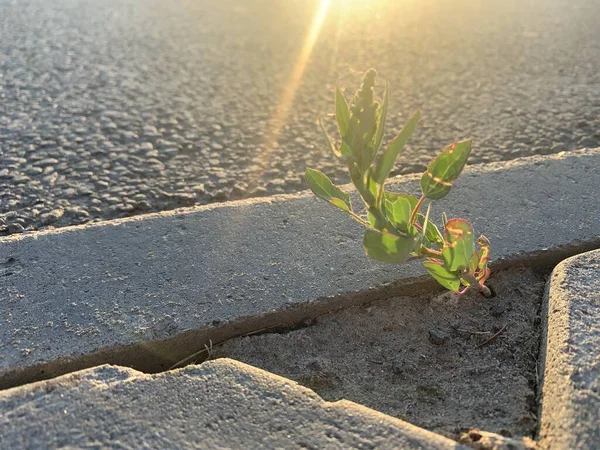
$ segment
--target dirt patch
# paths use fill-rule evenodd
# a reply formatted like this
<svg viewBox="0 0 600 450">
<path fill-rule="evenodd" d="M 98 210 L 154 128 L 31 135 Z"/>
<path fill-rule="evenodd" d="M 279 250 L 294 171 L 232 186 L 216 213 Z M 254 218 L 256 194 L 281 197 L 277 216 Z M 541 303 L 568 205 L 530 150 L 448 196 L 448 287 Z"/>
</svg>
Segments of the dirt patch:
<svg viewBox="0 0 600 450">
<path fill-rule="evenodd" d="M 532 436 L 535 430 L 536 369 L 540 336 L 539 311 L 546 277 L 529 269 L 516 268 L 495 274 L 491 281 L 497 297 L 487 299 L 475 293 L 460 297 L 447 293 L 416 297 L 395 297 L 363 307 L 357 307 L 319 317 L 312 326 L 281 334 L 272 333 L 233 339 L 214 349 L 216 357 L 230 357 L 294 380 L 314 390 L 326 400 L 348 399 L 455 439 L 465 430 L 471 427 L 510 436 Z"/>
</svg>

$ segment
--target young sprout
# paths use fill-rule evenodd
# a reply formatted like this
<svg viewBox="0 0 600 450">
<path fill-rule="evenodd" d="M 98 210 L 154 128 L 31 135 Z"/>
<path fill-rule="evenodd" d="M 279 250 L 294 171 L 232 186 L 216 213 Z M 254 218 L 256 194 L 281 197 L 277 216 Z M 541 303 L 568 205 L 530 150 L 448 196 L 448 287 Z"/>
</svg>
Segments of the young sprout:
<svg viewBox="0 0 600 450">
<path fill-rule="evenodd" d="M 333 184 L 328 177 L 318 170 L 307 168 L 305 174 L 306 181 L 314 194 L 339 208 L 366 227 L 363 242 L 366 255 L 376 260 L 399 264 L 409 259 L 422 259 L 424 268 L 444 287 L 461 295 L 469 289 L 475 289 L 487 297 L 491 297 L 491 291 L 484 283 L 490 275 L 490 270 L 487 266 L 490 252 L 490 241 L 482 234 L 475 244 L 473 227 L 467 220 L 457 218 L 449 219 L 443 214 L 443 234 L 430 218 L 431 201 L 440 199 L 448 194 L 465 165 L 471 149 L 471 140 L 456 142 L 448 146 L 429 165 L 420 180 L 421 194 L 419 198 L 409 194 L 385 191 L 385 183 L 399 155 L 412 134 L 420 118 L 419 111 L 411 117 L 396 138 L 392 140 L 384 151 L 380 152 L 388 103 L 388 85 L 385 86 L 382 103 L 375 100 L 374 93 L 376 71 L 371 69 L 365 73 L 361 87 L 349 103 L 337 87 L 335 93 L 335 115 L 341 140 L 336 143 L 329 137 L 320 123 L 333 154 L 347 166 L 351 179 L 366 207 L 366 217 L 362 217 L 353 211 L 349 195 Z M 421 212 L 425 203 L 428 203 L 425 215 Z"/>
</svg>

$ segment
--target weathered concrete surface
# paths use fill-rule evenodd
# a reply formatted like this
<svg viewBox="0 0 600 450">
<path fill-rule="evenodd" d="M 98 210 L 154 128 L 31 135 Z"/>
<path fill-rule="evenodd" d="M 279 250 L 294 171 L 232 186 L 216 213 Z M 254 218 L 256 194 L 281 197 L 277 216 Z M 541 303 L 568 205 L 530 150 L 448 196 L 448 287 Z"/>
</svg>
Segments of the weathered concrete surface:
<svg viewBox="0 0 600 450">
<path fill-rule="evenodd" d="M 334 307 L 395 294 L 405 294 L 413 281 L 427 279 L 420 264 L 393 266 L 371 261 L 362 254 L 362 227 L 336 209 L 307 193 L 298 195 L 231 203 L 76 228 L 1 239 L 0 249 L 0 387 L 5 387 L 107 362 L 147 371 L 162 371 L 208 343 L 284 322 L 298 322 Z M 559 257 L 561 247 L 569 257 L 578 247 L 600 247 L 600 201 L 595 194 L 600 183 L 600 148 L 547 157 L 536 157 L 468 168 L 448 197 L 434 206 L 432 217 L 438 218 L 444 209 L 451 216 L 471 218 L 477 232 L 486 234 L 491 240 L 496 265 L 547 254 L 546 264 Z M 397 178 L 390 189 L 417 193 L 418 177 Z"/>
<path fill-rule="evenodd" d="M 470 429 L 460 437 L 458 441 L 466 445 L 470 448 L 477 450 L 536 450 L 536 442 L 527 437 L 519 438 L 512 438 L 489 432 L 477 429 Z"/>
<path fill-rule="evenodd" d="M 117 448 L 178 449 L 193 448 L 213 449 L 292 448 L 323 449 L 345 448 L 410 449 L 460 449 L 465 447 L 441 436 L 345 400 L 333 403 L 326 402 L 312 391 L 286 379 L 232 360 L 222 359 L 175 371 L 154 375 L 147 375 L 125 368 L 105 365 L 63 376 L 55 379 L 0 392 L 0 448 Z"/>
<path fill-rule="evenodd" d="M 546 334 L 542 342 L 542 356 L 540 371 L 542 378 L 539 440 L 542 447 L 555 450 L 600 449 L 600 249 L 569 258 L 555 268 L 550 278 L 544 300 L 544 314 Z"/>
</svg>

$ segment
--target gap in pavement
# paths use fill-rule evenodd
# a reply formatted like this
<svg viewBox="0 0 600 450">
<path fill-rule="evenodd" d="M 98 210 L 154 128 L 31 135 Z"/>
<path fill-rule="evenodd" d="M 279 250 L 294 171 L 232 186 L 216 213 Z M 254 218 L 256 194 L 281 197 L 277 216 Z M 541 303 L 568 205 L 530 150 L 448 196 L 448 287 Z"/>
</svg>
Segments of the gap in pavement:
<svg viewBox="0 0 600 450">
<path fill-rule="evenodd" d="M 418 278 L 391 283 L 380 289 L 358 292 L 353 292 L 320 299 L 255 317 L 247 317 L 231 323 L 215 324 L 210 328 L 205 328 L 183 333 L 174 338 L 163 340 L 145 341 L 133 345 L 108 348 L 76 358 L 61 358 L 47 363 L 31 366 L 5 374 L 0 383 L 0 389 L 5 389 L 29 383 L 52 378 L 68 373 L 102 364 L 113 364 L 132 368 L 145 373 L 158 373 L 193 362 L 202 361 L 206 349 L 243 335 L 288 331 L 309 326 L 320 316 L 349 307 L 365 305 L 377 301 L 400 295 L 412 297 L 434 292 L 442 292 L 442 288 L 425 275 Z M 600 247 L 600 239 L 592 242 L 588 242 L 522 255 L 518 258 L 493 261 L 491 267 L 494 273 L 513 267 L 520 266 L 544 270 L 549 270 L 565 258 Z M 493 287 L 493 275 L 491 281 Z"/>
</svg>

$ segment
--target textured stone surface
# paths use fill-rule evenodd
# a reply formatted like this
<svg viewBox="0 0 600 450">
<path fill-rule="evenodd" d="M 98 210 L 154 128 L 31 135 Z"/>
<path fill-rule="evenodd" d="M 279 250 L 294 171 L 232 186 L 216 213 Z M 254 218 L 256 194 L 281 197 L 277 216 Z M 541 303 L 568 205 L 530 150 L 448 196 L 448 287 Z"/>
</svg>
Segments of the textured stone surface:
<svg viewBox="0 0 600 450">
<path fill-rule="evenodd" d="M 27 375 L 27 380 L 63 373 L 68 363 L 96 352 L 97 356 L 82 363 L 79 368 L 108 361 L 148 371 L 163 370 L 212 341 L 291 321 L 298 323 L 317 311 L 365 300 L 368 291 L 371 297 L 408 294 L 407 284 L 426 276 L 420 264 L 388 265 L 367 259 L 362 252 L 362 227 L 336 209 L 308 193 L 219 205 L 52 232 L 13 236 L 0 240 L 0 386 L 21 383 L 19 371 L 57 360 L 56 367 L 45 367 Z M 468 168 L 448 197 L 434 206 L 431 218 L 438 218 L 444 209 L 449 216 L 471 218 L 477 233 L 485 233 L 492 242 L 492 258 L 515 260 L 552 253 L 548 249 L 595 241 L 600 236 L 599 199 L 593 195 L 600 183 L 600 148 L 546 157 L 537 157 Z M 408 176 L 389 184 L 392 190 L 417 192 L 418 179 Z M 104 352 L 136 344 L 137 348 L 118 357 Z"/>
<path fill-rule="evenodd" d="M 332 1 L 309 58 L 302 59 L 302 50 L 322 0 L 224 0 L 216 1 L 158 0 L 34 0 L 22 1 L 0 0 L 0 234 L 139 214 L 210 202 L 301 191 L 305 186 L 301 176 L 306 165 L 320 167 L 340 183 L 348 180 L 343 166 L 332 157 L 314 120 L 333 112 L 333 89 L 336 84 L 353 94 L 364 71 L 374 66 L 391 85 L 386 143 L 397 132 L 410 114 L 421 108 L 424 118 L 396 168 L 396 173 L 419 172 L 440 149 L 456 139 L 474 137 L 473 164 L 600 145 L 600 26 L 600 2 L 587 0 L 425 0 L 418 3 L 400 0 Z"/>
<path fill-rule="evenodd" d="M 102 366 L 74 373 L 55 379 L 0 392 L 0 448 L 86 448 L 209 449 L 294 448 L 317 449 L 459 449 L 466 448 L 448 439 L 348 401 L 329 403 L 324 401 L 312 391 L 286 379 L 232 360 L 223 359 L 152 376 L 115 366 Z"/>
<path fill-rule="evenodd" d="M 572 257 L 564 261 L 555 268 L 549 281 L 546 292 L 543 318 L 547 329 L 542 344 L 542 358 L 540 370 L 542 376 L 540 429 L 539 438 L 542 448 L 572 450 L 600 448 L 600 249 Z"/>
</svg>

